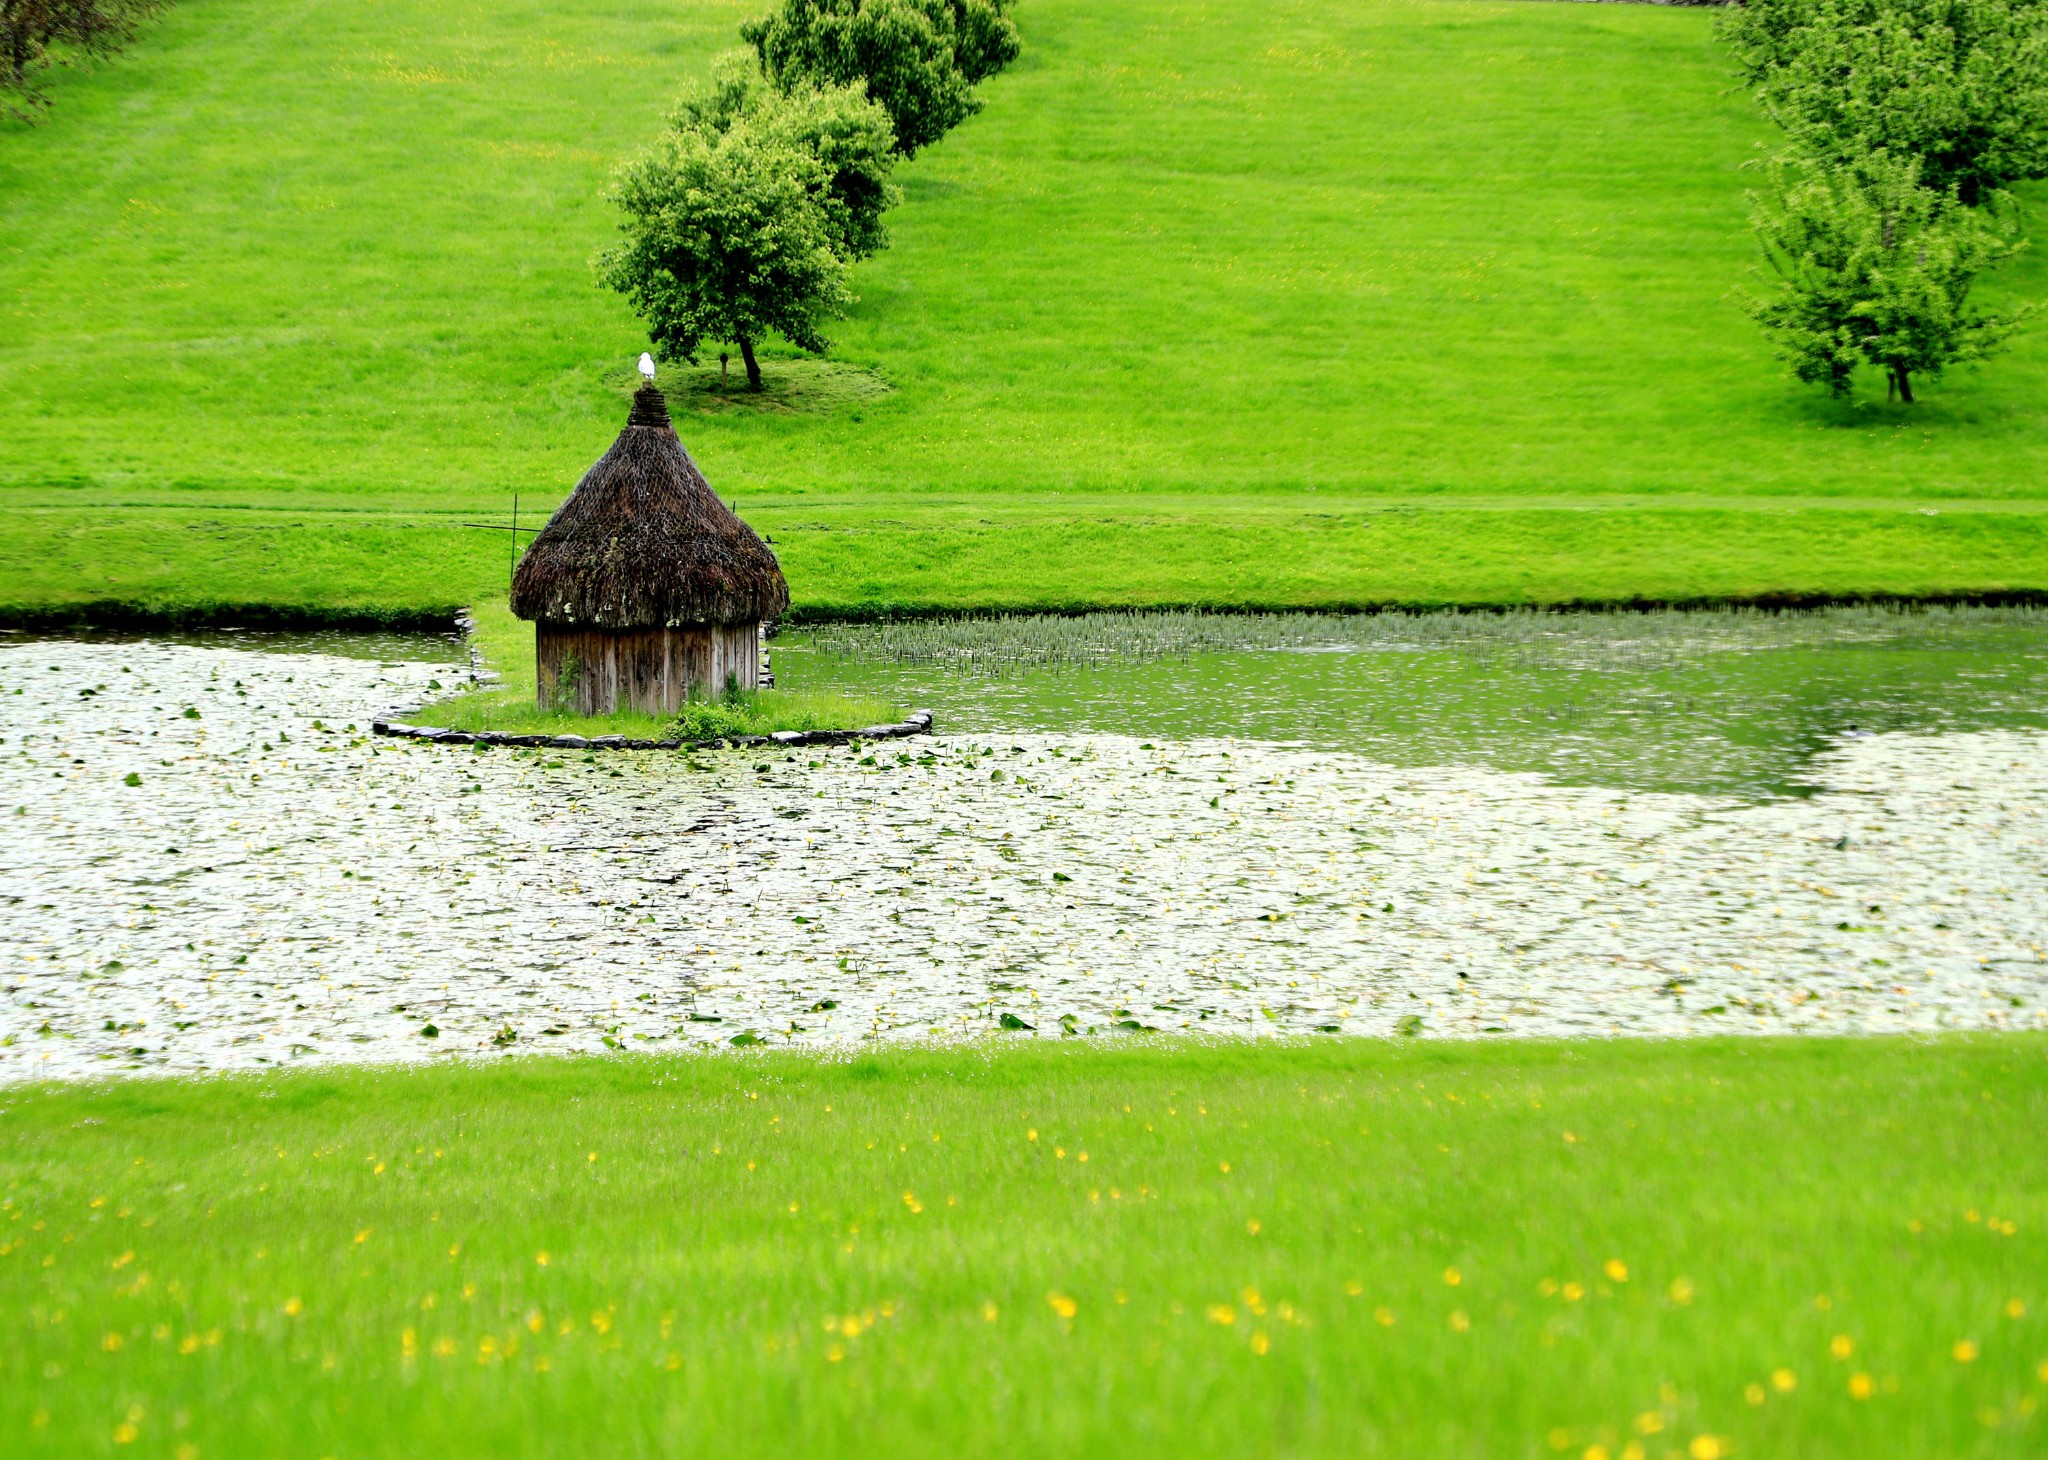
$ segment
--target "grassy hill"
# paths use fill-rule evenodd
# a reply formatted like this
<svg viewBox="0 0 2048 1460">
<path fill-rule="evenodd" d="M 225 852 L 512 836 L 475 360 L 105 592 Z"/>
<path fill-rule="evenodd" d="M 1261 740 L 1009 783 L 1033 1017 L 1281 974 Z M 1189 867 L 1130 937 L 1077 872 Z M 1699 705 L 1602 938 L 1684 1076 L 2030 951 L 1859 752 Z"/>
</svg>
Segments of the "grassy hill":
<svg viewBox="0 0 2048 1460">
<path fill-rule="evenodd" d="M 2048 333 L 1933 388 L 1918 408 L 1833 404 L 1788 379 L 1738 304 L 1750 259 L 1740 166 L 1766 136 L 1699 12 L 1643 6 L 1254 0 L 1231 5 L 1022 0 L 1025 60 L 985 88 L 987 111 L 906 168 L 893 250 L 864 266 L 829 362 L 780 361 L 764 402 L 719 387 L 716 365 L 669 374 L 683 435 L 716 484 L 777 538 L 800 603 L 820 610 L 1173 602 L 1324 604 L 2048 589 L 2048 434 L 2035 403 L 2048 385 Z M 103 599 L 157 607 L 226 603 L 397 611 L 461 603 L 504 583 L 503 538 L 452 524 L 556 502 L 617 430 L 641 333 L 622 303 L 592 286 L 585 261 L 612 227 L 599 194 L 612 162 L 645 142 L 683 78 L 701 71 L 759 0 L 462 11 L 405 0 L 375 6 L 186 0 L 119 63 L 59 78 L 52 120 L 0 134 L 0 600 L 14 610 Z M 1991 291 L 2048 296 L 2048 264 L 2024 255 Z"/>
</svg>

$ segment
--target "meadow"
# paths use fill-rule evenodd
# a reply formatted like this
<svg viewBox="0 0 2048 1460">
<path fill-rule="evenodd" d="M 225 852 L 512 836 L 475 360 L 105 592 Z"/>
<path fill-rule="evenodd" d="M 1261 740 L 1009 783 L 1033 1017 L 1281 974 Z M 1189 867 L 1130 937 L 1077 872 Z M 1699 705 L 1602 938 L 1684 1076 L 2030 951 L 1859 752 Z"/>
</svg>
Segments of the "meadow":
<svg viewBox="0 0 2048 1460">
<path fill-rule="evenodd" d="M 2048 591 L 2042 481 L 2048 336 L 1940 383 L 1915 408 L 1830 402 L 1789 379 L 1739 306 L 1751 259 L 1741 170 L 1770 132 L 1733 82 L 1707 13 L 1669 7 L 1310 0 L 1100 6 L 1025 0 L 1023 61 L 984 87 L 987 111 L 905 167 L 892 249 L 859 269 L 859 303 L 825 362 L 777 358 L 758 401 L 705 365 L 666 373 L 683 436 L 717 487 L 776 539 L 803 614 L 1189 604 L 1267 607 L 1984 594 Z M 555 503 L 621 425 L 640 330 L 586 268 L 612 227 L 603 181 L 756 6 L 732 2 L 454 11 L 409 0 L 270 9 L 246 0 L 194 0 L 172 11 L 119 63 L 58 76 L 48 124 L 0 127 L 0 606 L 16 619 L 71 606 L 242 616 L 264 609 L 395 618 L 481 600 L 504 583 L 503 535 L 459 528 Z M 2048 267 L 2032 253 L 1987 282 L 1986 296 L 2041 297 Z"/>
<path fill-rule="evenodd" d="M 10 1455 L 265 1455 L 866 1454 L 972 1433 L 978 1453 L 1252 1454 L 1636 1457 L 2038 1454 L 2048 1380 L 2043 1124 L 2048 1118 L 2048 1042 L 1994 1039 L 1423 1044 L 1335 1039 L 1308 1043 L 988 1042 L 946 1052 L 904 1047 L 835 1060 L 764 1051 L 714 1058 L 535 1060 L 11 1089 L 0 1117 L 0 1430 Z"/>
</svg>

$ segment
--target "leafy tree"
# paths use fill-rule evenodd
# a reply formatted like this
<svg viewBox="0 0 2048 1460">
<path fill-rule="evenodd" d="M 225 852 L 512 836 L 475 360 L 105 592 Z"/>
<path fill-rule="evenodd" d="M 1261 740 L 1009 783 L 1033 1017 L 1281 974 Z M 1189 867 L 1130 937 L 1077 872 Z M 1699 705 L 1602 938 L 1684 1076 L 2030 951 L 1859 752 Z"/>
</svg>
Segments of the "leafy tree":
<svg viewBox="0 0 2048 1460">
<path fill-rule="evenodd" d="M 849 261 L 871 256 L 887 245 L 882 214 L 901 199 L 889 176 L 896 162 L 893 130 L 887 113 L 868 98 L 859 83 L 781 93 L 764 82 L 750 53 L 734 50 L 714 60 L 711 80 L 687 90 L 668 122 L 672 129 L 713 139 L 742 124 L 815 156 L 824 167 L 827 181 L 819 200 L 832 226 L 837 252 Z"/>
<path fill-rule="evenodd" d="M 1767 111 L 1785 128 L 1799 151 L 1844 162 L 1876 150 L 1920 159 L 1924 183 L 1972 205 L 2018 180 L 2048 176 L 2048 0 L 1749 0 L 1725 10 L 1722 25 L 1744 75 Z"/>
<path fill-rule="evenodd" d="M 740 117 L 722 131 L 677 130 L 666 133 L 651 152 L 619 169 L 610 195 L 623 211 L 623 245 L 600 254 L 595 263 L 601 282 L 627 296 L 646 321 L 657 354 L 694 362 L 703 340 L 733 341 L 743 357 L 750 389 L 759 390 L 763 381 L 754 346 L 772 331 L 809 351 L 822 352 L 827 343 L 819 328 L 821 320 L 845 312 L 847 260 L 835 248 L 839 229 L 824 203 L 831 175 L 815 153 L 778 136 L 767 126 Z"/>
<path fill-rule="evenodd" d="M 2021 249 L 2003 196 L 1985 196 L 1986 208 L 1965 207 L 1954 184 L 1942 191 L 1921 185 L 1919 160 L 1875 151 L 1848 163 L 1809 159 L 1774 163 L 1769 191 L 1752 195 L 1753 219 L 1775 287 L 1752 302 L 1752 313 L 1774 337 L 1797 377 L 1846 397 L 1857 365 L 1865 360 L 1886 372 L 1890 390 L 1911 404 L 1913 375 L 1937 376 L 1948 365 L 1982 358 L 2004 343 L 2027 311 L 1991 314 L 1971 307 L 1967 297 L 1977 273 Z"/>
<path fill-rule="evenodd" d="M 11 113 L 32 123 L 50 103 L 34 82 L 38 73 L 63 51 L 94 58 L 112 56 L 132 41 L 142 21 L 159 11 L 168 0 L 0 0 L 0 96 Z"/>
<path fill-rule="evenodd" d="M 972 88 L 1014 60 L 1021 50 L 1016 28 L 1006 13 L 1008 0 L 783 0 L 776 12 L 742 27 L 742 36 L 754 47 L 765 75 L 783 91 L 861 84 L 891 117 L 898 151 L 907 156 L 932 143 L 981 108 Z"/>
</svg>

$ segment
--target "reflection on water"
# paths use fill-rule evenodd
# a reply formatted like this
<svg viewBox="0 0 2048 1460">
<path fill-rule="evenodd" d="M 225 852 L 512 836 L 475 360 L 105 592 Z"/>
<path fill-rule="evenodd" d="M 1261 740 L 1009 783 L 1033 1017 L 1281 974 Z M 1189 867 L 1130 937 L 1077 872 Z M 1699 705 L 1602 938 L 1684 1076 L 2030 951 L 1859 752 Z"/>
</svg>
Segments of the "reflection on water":
<svg viewBox="0 0 2048 1460">
<path fill-rule="evenodd" d="M 1793 613 L 1752 612 L 1219 617 L 1175 614 L 849 627 L 785 633 L 775 644 L 777 678 L 788 687 L 841 689 L 935 707 L 945 730 L 975 733 L 1055 729 L 1169 738 L 1237 737 L 1349 750 L 1399 766 L 1462 765 L 1546 773 L 1568 783 L 1754 796 L 1805 793 L 1804 775 L 1815 754 L 1848 732 L 1937 732 L 2048 726 L 2048 613 L 2038 609 L 1853 608 Z"/>
</svg>

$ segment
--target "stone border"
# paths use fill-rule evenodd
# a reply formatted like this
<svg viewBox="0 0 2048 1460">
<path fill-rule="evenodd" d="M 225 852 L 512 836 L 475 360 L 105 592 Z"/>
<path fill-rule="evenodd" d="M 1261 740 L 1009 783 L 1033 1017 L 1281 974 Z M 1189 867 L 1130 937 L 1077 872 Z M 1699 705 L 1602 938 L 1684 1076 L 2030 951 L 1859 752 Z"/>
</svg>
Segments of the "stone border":
<svg viewBox="0 0 2048 1460">
<path fill-rule="evenodd" d="M 577 736 L 518 735 L 501 732 L 468 732 L 406 723 L 402 716 L 418 712 L 420 705 L 395 706 L 370 722 L 373 735 L 420 740 L 438 744 L 549 748 L 569 750 L 673 750 L 828 745 L 906 737 L 932 733 L 932 711 L 914 710 L 904 722 L 846 730 L 784 731 L 762 736 L 734 736 L 697 740 L 670 739 L 657 741 L 616 736 L 585 737 Z"/>
</svg>

